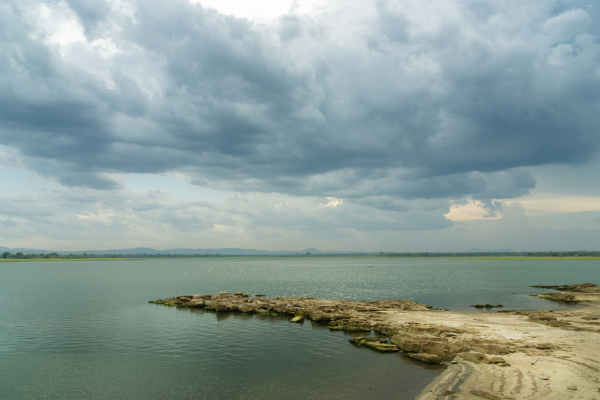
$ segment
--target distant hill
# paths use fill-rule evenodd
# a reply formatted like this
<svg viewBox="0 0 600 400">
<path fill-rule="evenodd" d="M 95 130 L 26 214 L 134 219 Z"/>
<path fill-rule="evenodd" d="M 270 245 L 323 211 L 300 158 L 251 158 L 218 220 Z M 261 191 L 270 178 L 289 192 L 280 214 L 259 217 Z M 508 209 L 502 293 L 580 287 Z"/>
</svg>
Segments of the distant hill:
<svg viewBox="0 0 600 400">
<path fill-rule="evenodd" d="M 25 254 L 34 254 L 49 253 L 53 251 L 36 249 L 22 248 L 14 248 L 0 247 L 0 253 L 6 252 L 7 251 L 13 253 L 21 252 Z M 61 252 L 55 252 L 61 254 L 63 253 Z"/>
</svg>

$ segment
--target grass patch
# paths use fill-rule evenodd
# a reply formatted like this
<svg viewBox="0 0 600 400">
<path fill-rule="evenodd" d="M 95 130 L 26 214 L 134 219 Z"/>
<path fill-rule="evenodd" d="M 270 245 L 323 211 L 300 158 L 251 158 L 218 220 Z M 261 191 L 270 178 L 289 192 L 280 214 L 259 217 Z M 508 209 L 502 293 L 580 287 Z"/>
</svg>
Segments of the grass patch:
<svg viewBox="0 0 600 400">
<path fill-rule="evenodd" d="M 54 258 L 48 259 L 0 259 L 0 262 L 31 262 L 54 261 L 115 261 L 136 260 L 142 260 L 142 258 L 78 258 L 74 259 Z"/>
<path fill-rule="evenodd" d="M 590 256 L 590 257 L 585 256 L 577 257 L 535 257 L 519 256 L 515 257 L 509 256 L 504 257 L 477 257 L 476 260 L 499 261 L 542 261 L 565 260 L 600 260 L 600 257 L 594 257 Z"/>
</svg>

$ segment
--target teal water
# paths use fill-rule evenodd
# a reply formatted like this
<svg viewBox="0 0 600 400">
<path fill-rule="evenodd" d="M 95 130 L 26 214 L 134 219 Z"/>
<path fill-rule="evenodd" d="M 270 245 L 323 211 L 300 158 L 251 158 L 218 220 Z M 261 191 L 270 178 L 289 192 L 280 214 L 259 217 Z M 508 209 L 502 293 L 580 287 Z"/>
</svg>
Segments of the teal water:
<svg viewBox="0 0 600 400">
<path fill-rule="evenodd" d="M 286 318 L 217 313 L 147 304 L 148 300 L 186 294 L 243 291 L 278 296 L 307 296 L 334 299 L 369 300 L 392 298 L 410 299 L 450 310 L 474 311 L 469 304 L 482 303 L 502 304 L 509 309 L 554 309 L 568 306 L 527 296 L 531 293 L 546 292 L 527 287 L 536 284 L 569 284 L 600 281 L 600 261 L 501 261 L 283 258 L 279 259 L 169 259 L 128 261 L 0 263 L 0 399 L 412 399 L 443 370 L 414 362 L 399 354 L 381 354 L 348 344 L 349 335 L 308 321 L 303 324 L 290 324 Z"/>
</svg>

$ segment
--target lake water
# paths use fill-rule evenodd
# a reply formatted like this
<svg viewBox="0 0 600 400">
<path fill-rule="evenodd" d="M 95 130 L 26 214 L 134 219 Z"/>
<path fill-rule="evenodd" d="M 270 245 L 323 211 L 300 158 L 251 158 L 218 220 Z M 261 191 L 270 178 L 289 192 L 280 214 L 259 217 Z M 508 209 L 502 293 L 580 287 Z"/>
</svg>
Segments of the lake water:
<svg viewBox="0 0 600 400">
<path fill-rule="evenodd" d="M 206 258 L 115 261 L 25 262 L 0 264 L 0 399 L 387 399 L 412 399 L 441 372 L 441 368 L 417 363 L 400 354 L 381 354 L 349 344 L 350 334 L 338 331 L 330 332 L 325 325 L 311 323 L 293 324 L 283 317 L 217 313 L 149 304 L 148 301 L 177 295 L 241 291 L 278 296 L 306 296 L 332 299 L 371 300 L 394 298 L 410 299 L 450 310 L 478 312 L 469 305 L 479 303 L 503 304 L 506 309 L 554 309 L 568 306 L 527 295 L 549 291 L 527 287 L 536 284 L 600 283 L 600 261 L 500 261 L 326 258 L 211 259 Z"/>
</svg>

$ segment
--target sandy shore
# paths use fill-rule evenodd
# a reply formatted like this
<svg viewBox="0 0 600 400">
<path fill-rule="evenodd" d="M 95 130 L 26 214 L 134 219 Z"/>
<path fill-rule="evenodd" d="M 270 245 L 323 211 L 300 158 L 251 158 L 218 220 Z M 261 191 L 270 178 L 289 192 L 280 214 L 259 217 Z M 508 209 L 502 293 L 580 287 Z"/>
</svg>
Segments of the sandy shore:
<svg viewBox="0 0 600 400">
<path fill-rule="evenodd" d="M 511 352 L 501 355 L 508 365 L 467 362 L 458 355 L 448 369 L 425 389 L 417 399 L 422 400 L 461 398 L 459 399 L 587 399 L 600 399 L 600 294 L 574 293 L 576 299 L 583 302 L 584 308 L 566 311 L 518 313 L 484 313 L 419 312 L 388 315 L 391 324 L 405 324 L 410 321 L 463 329 L 468 339 L 483 339 L 487 342 L 507 345 Z"/>
<path fill-rule="evenodd" d="M 447 370 L 426 388 L 416 399 L 422 400 L 443 399 L 483 399 L 493 400 L 516 399 L 600 399 L 600 286 L 584 287 L 586 293 L 569 291 L 548 293 L 549 297 L 579 301 L 584 307 L 576 309 L 556 311 L 461 312 L 442 311 L 410 300 L 389 300 L 362 302 L 285 297 L 273 298 L 248 298 L 240 292 L 233 295 L 222 291 L 219 295 L 197 295 L 181 296 L 151 302 L 157 304 L 201 307 L 219 312 L 272 313 L 291 315 L 293 322 L 301 322 L 305 318 L 329 324 L 330 329 L 365 333 L 351 340 L 357 346 L 364 345 L 380 351 L 404 351 L 411 358 L 432 363 L 442 363 L 448 366 Z M 378 337 L 370 335 L 374 331 Z"/>
</svg>

